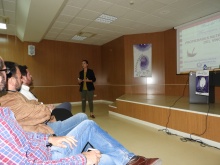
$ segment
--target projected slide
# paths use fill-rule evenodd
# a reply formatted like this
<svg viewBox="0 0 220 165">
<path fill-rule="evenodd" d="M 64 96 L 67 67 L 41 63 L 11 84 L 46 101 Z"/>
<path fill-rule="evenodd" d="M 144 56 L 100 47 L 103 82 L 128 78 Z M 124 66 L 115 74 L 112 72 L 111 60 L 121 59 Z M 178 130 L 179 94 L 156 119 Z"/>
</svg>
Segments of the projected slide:
<svg viewBox="0 0 220 165">
<path fill-rule="evenodd" d="M 177 43 L 178 48 L 176 49 L 178 50 L 177 65 L 178 66 L 177 71 L 179 73 L 185 73 L 190 71 L 194 71 L 203 70 L 203 68 L 211 70 L 217 68 L 219 68 L 220 62 L 220 14 L 207 19 L 203 20 L 199 22 L 196 22 L 190 25 L 187 25 L 179 29 L 177 29 L 178 34 Z"/>
</svg>

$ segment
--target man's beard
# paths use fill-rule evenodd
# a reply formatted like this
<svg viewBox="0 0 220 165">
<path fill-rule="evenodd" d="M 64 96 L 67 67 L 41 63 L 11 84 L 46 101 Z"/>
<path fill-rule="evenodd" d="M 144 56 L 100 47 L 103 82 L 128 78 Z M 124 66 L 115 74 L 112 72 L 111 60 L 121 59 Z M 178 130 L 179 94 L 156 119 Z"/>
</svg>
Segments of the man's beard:
<svg viewBox="0 0 220 165">
<path fill-rule="evenodd" d="M 16 84 L 16 88 L 15 86 L 16 91 L 20 91 L 21 87 L 21 83 L 20 85 L 17 81 Z"/>
<path fill-rule="evenodd" d="M 2 87 L 0 85 L 0 92 L 3 92 L 7 91 L 6 86 Z"/>
<path fill-rule="evenodd" d="M 0 83 L 0 92 L 2 92 L 6 91 L 6 82 L 3 78 Z"/>
<path fill-rule="evenodd" d="M 34 85 L 33 84 L 33 79 L 32 78 L 30 79 L 26 79 L 29 80 L 22 84 L 24 84 L 28 86 Z"/>
<path fill-rule="evenodd" d="M 20 91 L 21 87 L 22 86 L 17 86 L 16 89 L 16 91 Z"/>
<path fill-rule="evenodd" d="M 33 80 L 31 80 L 28 85 L 29 86 L 33 85 Z"/>
</svg>

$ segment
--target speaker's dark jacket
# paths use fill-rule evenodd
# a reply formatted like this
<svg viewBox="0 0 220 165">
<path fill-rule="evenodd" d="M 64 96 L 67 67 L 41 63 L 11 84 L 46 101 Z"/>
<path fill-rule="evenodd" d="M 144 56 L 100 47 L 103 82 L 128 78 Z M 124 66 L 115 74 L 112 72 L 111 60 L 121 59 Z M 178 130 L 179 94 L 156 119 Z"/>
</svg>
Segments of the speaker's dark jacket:
<svg viewBox="0 0 220 165">
<path fill-rule="evenodd" d="M 95 74 L 94 73 L 92 69 L 87 69 L 86 75 L 86 79 L 87 78 L 90 80 L 92 80 L 92 82 L 88 82 L 86 83 L 87 85 L 88 92 L 89 91 L 95 90 L 94 84 L 93 84 L 96 80 Z M 79 77 L 82 81 L 84 78 L 84 70 L 83 70 L 79 72 Z M 80 85 L 80 91 L 84 90 L 83 89 L 83 82 L 81 82 Z"/>
</svg>

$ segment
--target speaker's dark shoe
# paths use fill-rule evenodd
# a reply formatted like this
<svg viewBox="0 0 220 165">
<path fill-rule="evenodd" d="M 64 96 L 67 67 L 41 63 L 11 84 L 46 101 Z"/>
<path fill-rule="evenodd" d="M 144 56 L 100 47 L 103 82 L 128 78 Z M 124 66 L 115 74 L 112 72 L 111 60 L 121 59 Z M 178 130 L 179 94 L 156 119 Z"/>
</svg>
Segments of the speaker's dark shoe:
<svg viewBox="0 0 220 165">
<path fill-rule="evenodd" d="M 90 115 L 91 118 L 95 118 L 95 116 L 94 115 Z"/>
<path fill-rule="evenodd" d="M 142 156 L 135 156 L 126 164 L 129 165 L 162 165 L 162 160 L 158 158 L 146 158 Z"/>
</svg>

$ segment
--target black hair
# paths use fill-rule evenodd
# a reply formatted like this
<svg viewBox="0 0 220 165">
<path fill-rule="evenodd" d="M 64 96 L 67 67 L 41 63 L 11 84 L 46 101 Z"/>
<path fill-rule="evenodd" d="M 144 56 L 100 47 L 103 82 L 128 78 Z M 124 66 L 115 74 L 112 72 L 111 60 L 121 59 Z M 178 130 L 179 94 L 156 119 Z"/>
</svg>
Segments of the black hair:
<svg viewBox="0 0 220 165">
<path fill-rule="evenodd" d="M 18 64 L 14 62 L 9 61 L 5 61 L 5 65 L 8 69 L 9 67 L 10 72 L 11 73 L 7 74 L 7 78 L 11 78 L 13 75 L 13 78 L 16 74 L 17 68 L 18 68 Z"/>
<path fill-rule="evenodd" d="M 18 65 L 19 68 L 22 76 L 27 76 L 27 71 L 28 67 L 25 65 L 21 66 L 23 65 Z"/>
<path fill-rule="evenodd" d="M 2 70 L 4 66 L 4 63 L 2 58 L 1 57 L 0 55 L 0 70 Z"/>
<path fill-rule="evenodd" d="M 86 64 L 88 64 L 88 60 L 82 60 L 82 62 L 86 62 Z"/>
</svg>

